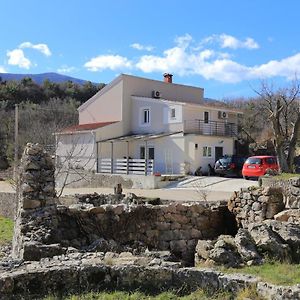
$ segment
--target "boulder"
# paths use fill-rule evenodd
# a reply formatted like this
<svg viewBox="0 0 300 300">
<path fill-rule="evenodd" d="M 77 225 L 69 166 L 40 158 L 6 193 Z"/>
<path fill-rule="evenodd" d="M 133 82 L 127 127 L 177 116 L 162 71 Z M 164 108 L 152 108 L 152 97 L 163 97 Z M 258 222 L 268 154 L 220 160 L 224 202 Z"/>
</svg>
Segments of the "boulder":
<svg viewBox="0 0 300 300">
<path fill-rule="evenodd" d="M 274 219 L 278 221 L 285 222 L 291 221 L 292 222 L 296 223 L 300 223 L 300 209 L 289 209 L 279 212 L 278 214 L 274 215 Z"/>
<path fill-rule="evenodd" d="M 281 239 L 279 235 L 275 232 L 266 224 L 266 223 L 262 222 L 254 225 L 254 223 L 248 225 L 248 230 L 251 236 L 255 242 L 259 253 L 263 255 L 268 257 L 273 258 L 280 260 L 290 260 L 291 255 L 289 246 Z"/>
<path fill-rule="evenodd" d="M 296 263 L 300 263 L 300 225 L 290 222 L 282 222 L 274 220 L 269 220 L 271 221 L 266 221 L 266 222 L 274 232 L 280 236 L 284 242 L 288 244 L 290 246 L 291 252 L 292 261 Z"/>
<path fill-rule="evenodd" d="M 260 261 L 262 257 L 258 254 L 256 246 L 254 241 L 248 231 L 249 230 L 243 229 L 239 229 L 234 239 L 235 243 L 236 246 L 239 253 L 245 262 L 252 261 Z"/>
<path fill-rule="evenodd" d="M 227 267 L 236 267 L 240 265 L 241 265 L 242 261 L 241 257 L 237 250 L 234 239 L 233 237 L 226 235 L 222 235 L 220 236 L 219 236 L 214 246 L 214 248 L 210 251 L 209 255 L 209 259 L 213 260 L 216 264 L 220 265 L 224 265 Z"/>
</svg>

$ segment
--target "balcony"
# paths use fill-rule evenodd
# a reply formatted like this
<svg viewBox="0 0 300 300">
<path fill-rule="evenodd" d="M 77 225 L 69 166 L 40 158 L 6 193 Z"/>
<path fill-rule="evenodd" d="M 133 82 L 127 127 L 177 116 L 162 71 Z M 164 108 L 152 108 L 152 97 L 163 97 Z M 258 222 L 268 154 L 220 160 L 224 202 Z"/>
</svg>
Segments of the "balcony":
<svg viewBox="0 0 300 300">
<path fill-rule="evenodd" d="M 238 133 L 237 126 L 235 123 L 224 122 L 220 121 L 211 121 L 205 122 L 204 120 L 196 119 L 194 120 L 185 120 L 184 123 L 184 133 L 187 134 L 196 134 L 212 136 L 237 137 Z"/>
</svg>

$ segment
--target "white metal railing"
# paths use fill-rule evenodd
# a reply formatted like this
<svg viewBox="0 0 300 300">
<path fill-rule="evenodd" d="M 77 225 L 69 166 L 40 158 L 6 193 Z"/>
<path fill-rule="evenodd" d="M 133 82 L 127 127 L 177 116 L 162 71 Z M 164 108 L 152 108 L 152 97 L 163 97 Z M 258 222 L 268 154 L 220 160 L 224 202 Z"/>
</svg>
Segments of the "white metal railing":
<svg viewBox="0 0 300 300">
<path fill-rule="evenodd" d="M 154 160 L 149 159 L 148 158 L 147 163 L 145 159 L 125 159 L 127 158 L 121 159 L 113 159 L 113 164 L 111 158 L 99 158 L 98 161 L 98 173 L 122 174 L 126 174 L 147 175 L 151 175 L 153 174 L 154 164 Z"/>
</svg>

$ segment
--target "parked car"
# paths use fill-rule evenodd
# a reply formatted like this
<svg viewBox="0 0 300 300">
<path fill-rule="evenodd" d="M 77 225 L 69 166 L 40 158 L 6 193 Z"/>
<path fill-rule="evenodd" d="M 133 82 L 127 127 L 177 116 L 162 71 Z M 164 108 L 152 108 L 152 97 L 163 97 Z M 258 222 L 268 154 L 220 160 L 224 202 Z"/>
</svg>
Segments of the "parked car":
<svg viewBox="0 0 300 300">
<path fill-rule="evenodd" d="M 279 171 L 279 167 L 276 156 L 253 156 L 248 158 L 244 164 L 242 171 L 242 174 L 245 179 L 248 179 L 249 177 L 253 177 L 257 178 L 266 174 L 267 170 L 271 169 L 272 170 Z"/>
<path fill-rule="evenodd" d="M 214 168 L 215 175 L 216 174 L 220 176 L 231 175 L 241 176 L 242 174 L 242 169 L 243 165 L 247 158 L 242 156 L 234 155 L 226 155 L 216 161 Z"/>
</svg>

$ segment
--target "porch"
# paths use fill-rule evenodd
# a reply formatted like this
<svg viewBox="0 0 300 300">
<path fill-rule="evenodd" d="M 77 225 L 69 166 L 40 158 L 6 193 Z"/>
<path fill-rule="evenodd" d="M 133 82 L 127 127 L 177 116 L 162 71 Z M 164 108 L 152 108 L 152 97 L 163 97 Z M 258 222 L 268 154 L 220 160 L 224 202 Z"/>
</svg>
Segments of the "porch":
<svg viewBox="0 0 300 300">
<path fill-rule="evenodd" d="M 98 173 L 120 174 L 124 174 L 131 175 L 129 174 L 140 175 L 153 175 L 154 159 L 134 159 L 127 157 L 123 159 L 119 158 L 118 159 L 106 158 L 99 158 L 98 161 Z"/>
<path fill-rule="evenodd" d="M 180 133 L 182 134 L 182 132 L 175 132 L 173 133 L 143 134 L 129 135 L 111 139 L 103 140 L 97 142 L 97 173 L 112 174 L 135 175 L 142 175 L 146 176 L 155 174 L 155 150 L 154 145 L 151 141 L 161 138 Z"/>
</svg>

